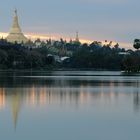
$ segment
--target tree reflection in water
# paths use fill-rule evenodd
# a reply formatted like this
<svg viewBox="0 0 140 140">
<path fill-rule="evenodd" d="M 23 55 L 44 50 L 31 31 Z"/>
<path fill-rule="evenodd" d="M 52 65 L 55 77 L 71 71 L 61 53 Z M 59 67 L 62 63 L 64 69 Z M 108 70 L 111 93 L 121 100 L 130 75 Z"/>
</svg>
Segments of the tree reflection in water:
<svg viewBox="0 0 140 140">
<path fill-rule="evenodd" d="M 97 102 L 98 106 L 101 102 L 110 103 L 117 100 L 123 96 L 130 96 L 130 94 L 134 94 L 134 104 L 135 110 L 139 111 L 140 104 L 139 89 L 138 91 L 139 84 L 138 80 L 136 85 L 134 81 L 125 79 L 125 77 L 103 76 L 93 76 L 93 75 L 89 77 L 85 76 L 65 76 L 61 74 L 60 76 L 51 74 L 50 73 L 46 76 L 44 73 L 39 76 L 33 73 L 28 76 L 29 73 L 17 73 L 11 74 L 13 73 L 7 73 L 2 75 L 1 74 L 0 85 L 0 109 L 5 108 L 5 106 L 10 105 L 11 110 L 13 115 L 13 120 L 15 129 L 16 129 L 18 117 L 19 117 L 19 113 L 22 109 L 23 106 L 30 106 L 28 107 L 37 106 L 45 106 L 51 104 L 55 104 L 63 106 L 73 106 L 76 108 L 80 107 L 81 105 L 85 105 L 90 103 Z"/>
</svg>

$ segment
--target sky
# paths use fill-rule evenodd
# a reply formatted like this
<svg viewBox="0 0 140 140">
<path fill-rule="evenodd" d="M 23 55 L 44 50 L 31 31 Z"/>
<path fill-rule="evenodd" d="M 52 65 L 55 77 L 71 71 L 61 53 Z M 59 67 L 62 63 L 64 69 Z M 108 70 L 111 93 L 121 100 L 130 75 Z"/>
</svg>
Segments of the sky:
<svg viewBox="0 0 140 140">
<path fill-rule="evenodd" d="M 119 42 L 121 47 L 132 48 L 133 44 L 133 40 L 136 38 L 140 38 L 140 7 L 139 9 L 140 1 L 138 0 L 5 0 L 1 1 L 0 8 L 0 33 L 8 33 L 10 29 L 12 23 L 13 13 L 14 9 L 17 8 L 19 17 L 20 24 L 24 33 L 28 35 L 36 37 L 49 37 L 69 39 L 70 38 L 75 38 L 76 31 L 80 32 L 79 33 L 79 38 L 83 41 L 94 41 L 96 40 L 101 41 L 106 40 L 110 41 Z"/>
</svg>

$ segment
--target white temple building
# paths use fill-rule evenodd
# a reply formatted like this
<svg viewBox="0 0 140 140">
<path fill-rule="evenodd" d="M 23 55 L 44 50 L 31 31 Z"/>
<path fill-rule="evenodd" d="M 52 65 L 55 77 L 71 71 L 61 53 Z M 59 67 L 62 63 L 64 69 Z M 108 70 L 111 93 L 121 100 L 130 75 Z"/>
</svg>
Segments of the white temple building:
<svg viewBox="0 0 140 140">
<path fill-rule="evenodd" d="M 17 11 L 16 9 L 14 13 L 13 24 L 9 34 L 6 39 L 7 39 L 8 42 L 15 43 L 15 42 L 20 43 L 26 43 L 28 40 L 24 35 L 21 30 L 20 26 L 19 25 Z"/>
</svg>

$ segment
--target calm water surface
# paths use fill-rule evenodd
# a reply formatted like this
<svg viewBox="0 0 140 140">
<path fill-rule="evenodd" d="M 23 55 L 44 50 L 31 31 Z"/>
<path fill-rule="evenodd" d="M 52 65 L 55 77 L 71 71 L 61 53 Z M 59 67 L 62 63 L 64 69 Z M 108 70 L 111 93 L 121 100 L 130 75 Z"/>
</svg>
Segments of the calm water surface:
<svg viewBox="0 0 140 140">
<path fill-rule="evenodd" d="M 133 140 L 140 139 L 140 88 L 139 90 L 140 82 L 140 75 L 126 75 L 119 72 L 107 72 L 69 71 L 55 71 L 53 72 L 0 72 L 0 139 L 3 140 Z"/>
</svg>

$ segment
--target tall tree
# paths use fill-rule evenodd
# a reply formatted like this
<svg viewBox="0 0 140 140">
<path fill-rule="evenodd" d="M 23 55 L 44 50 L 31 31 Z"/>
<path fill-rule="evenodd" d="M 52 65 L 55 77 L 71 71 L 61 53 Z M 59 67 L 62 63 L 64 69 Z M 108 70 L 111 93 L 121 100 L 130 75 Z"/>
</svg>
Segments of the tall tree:
<svg viewBox="0 0 140 140">
<path fill-rule="evenodd" d="M 140 39 L 135 39 L 134 42 L 133 47 L 138 50 L 140 47 Z"/>
</svg>

